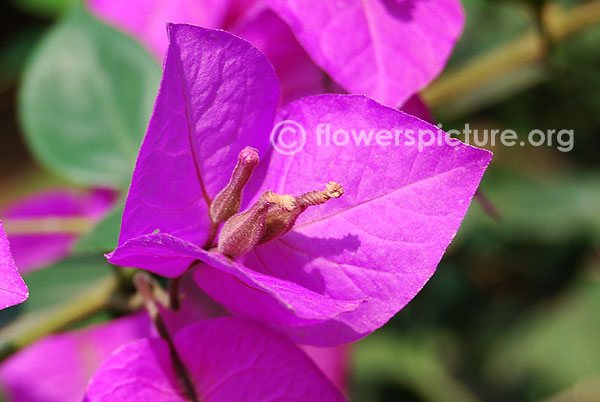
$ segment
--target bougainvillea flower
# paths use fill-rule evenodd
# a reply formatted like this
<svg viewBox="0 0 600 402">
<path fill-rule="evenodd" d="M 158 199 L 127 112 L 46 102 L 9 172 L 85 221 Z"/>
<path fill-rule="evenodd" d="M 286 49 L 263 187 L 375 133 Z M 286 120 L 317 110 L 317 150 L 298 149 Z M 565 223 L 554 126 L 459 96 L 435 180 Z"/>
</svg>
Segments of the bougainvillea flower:
<svg viewBox="0 0 600 402">
<path fill-rule="evenodd" d="M 396 106 L 403 104 L 411 95 L 423 88 L 440 73 L 463 28 L 464 14 L 460 3 L 455 0 L 422 1 L 418 0 L 346 0 L 331 2 L 316 0 L 268 0 L 269 5 L 287 22 L 296 36 L 313 60 L 350 93 L 363 93 L 387 105 Z"/>
<path fill-rule="evenodd" d="M 223 306 L 215 302 L 199 289 L 193 280 L 194 268 L 183 278 L 179 287 L 179 307 L 177 312 L 159 305 L 161 317 L 167 327 L 170 334 L 175 334 L 185 327 L 203 319 L 230 316 Z M 341 345 L 333 347 L 318 347 L 303 345 L 299 345 L 304 352 L 309 356 L 326 377 L 330 379 L 342 393 L 346 393 L 348 389 L 348 369 L 350 365 L 350 345 Z"/>
<path fill-rule="evenodd" d="M 266 58 L 250 44 L 224 31 L 214 31 L 188 25 L 170 24 L 170 41 L 162 83 L 146 136 L 141 147 L 126 204 L 118 247 L 108 258 L 114 264 L 139 267 L 167 277 L 181 276 L 195 261 L 202 260 L 194 276 L 200 288 L 235 314 L 261 321 L 287 332 L 296 342 L 326 346 L 357 340 L 384 324 L 416 295 L 433 273 L 448 244 L 455 235 L 492 154 L 458 142 L 437 141 L 424 147 L 405 141 L 388 146 L 349 143 L 344 146 L 319 144 L 316 133 L 330 124 L 332 133 L 341 127 L 347 130 L 434 130 L 447 140 L 447 135 L 428 123 L 359 95 L 323 95 L 297 100 L 281 111 L 277 121 L 293 120 L 308 132 L 305 146 L 293 155 L 282 154 L 269 147 L 269 133 L 273 125 L 278 90 L 275 75 Z M 297 220 L 291 232 L 253 248 L 249 253 L 232 258 L 214 251 L 215 226 L 209 215 L 211 201 L 227 186 L 238 159 L 238 154 L 249 146 L 256 148 L 262 159 L 245 188 L 241 210 L 257 204 L 267 189 L 279 194 L 299 194 L 320 189 L 331 180 L 343 184 L 344 196 L 307 209 Z"/>
<path fill-rule="evenodd" d="M 28 288 L 19 274 L 12 256 L 8 240 L 5 233 L 3 224 L 0 220 L 0 309 L 2 309 L 21 303 L 27 299 L 28 295 Z"/>
<path fill-rule="evenodd" d="M 444 67 L 464 24 L 464 15 L 459 0 L 433 0 L 429 1 L 407 0 L 345 0 L 336 2 L 317 0 L 218 0 L 193 1 L 186 0 L 88 0 L 89 8 L 99 17 L 133 35 L 162 59 L 168 43 L 163 35 L 165 22 L 187 22 L 210 28 L 224 28 L 248 40 L 264 51 L 274 66 L 282 86 L 283 103 L 307 95 L 334 91 L 316 64 L 347 92 L 365 94 L 385 104 L 396 107 L 401 105 L 412 95 L 427 85 Z"/>
<path fill-rule="evenodd" d="M 240 14 L 231 9 L 232 15 L 228 14 L 231 7 L 242 8 L 244 14 L 255 1 L 231 0 L 132 0 L 125 1 L 113 0 L 88 0 L 87 5 L 92 12 L 106 21 L 122 29 L 126 32 L 137 38 L 160 59 L 163 58 L 168 45 L 168 40 L 165 34 L 165 25 L 167 21 L 193 23 L 208 28 L 223 28 L 227 25 L 233 25 L 239 20 Z"/>
<path fill-rule="evenodd" d="M 48 336 L 18 352 L 0 365 L 0 387 L 11 402 L 58 402 L 81 401 L 84 396 L 88 382 L 94 373 L 113 351 L 133 340 L 158 336 L 152 325 L 149 317 L 144 311 L 101 324 L 74 331 Z M 169 327 L 169 332 L 174 334 L 191 323 L 207 318 L 227 314 L 224 309 L 209 298 L 191 281 L 185 281 L 180 289 L 181 303 L 178 313 L 163 308 L 161 315 Z M 346 375 L 348 364 L 348 351 L 346 347 L 326 348 L 311 347 L 306 351 L 309 356 L 328 378 L 345 390 L 347 380 Z"/>
<path fill-rule="evenodd" d="M 148 337 L 151 333 L 151 322 L 146 313 L 138 313 L 102 324 L 71 332 L 48 336 L 42 339 L 12 356 L 0 365 L 0 386 L 12 402 L 80 402 L 85 394 L 88 381 L 108 356 L 117 348 L 133 340 Z"/>
<path fill-rule="evenodd" d="M 101 19 L 123 30 L 137 39 L 161 60 L 164 56 L 167 48 L 167 39 L 165 33 L 165 22 L 191 23 L 209 28 L 221 28 L 232 32 L 252 42 L 265 53 L 273 65 L 281 83 L 281 102 L 285 103 L 303 96 L 327 92 L 327 80 L 323 73 L 311 60 L 297 40 L 287 24 L 267 7 L 262 0 L 129 0 L 88 0 L 89 9 Z"/>
<path fill-rule="evenodd" d="M 334 384 L 343 394 L 347 394 L 349 390 L 348 387 L 348 368 L 350 367 L 351 351 L 352 345 L 346 344 L 332 347 L 322 348 L 324 347 L 316 347 L 308 345 L 300 345 L 301 349 L 312 359 L 319 368 Z"/>
<path fill-rule="evenodd" d="M 339 401 L 344 399 L 335 387 L 303 352 L 285 337 L 256 324 L 235 318 L 224 317 L 199 321 L 179 331 L 173 338 L 174 346 L 191 380 L 198 401 L 231 401 L 288 400 Z M 117 350 L 100 368 L 90 381 L 85 400 L 89 402 L 130 401 L 188 401 L 174 370 L 167 341 L 159 338 L 149 338 L 133 342 Z"/>
<path fill-rule="evenodd" d="M 428 107 L 424 102 L 418 95 L 414 95 L 405 102 L 401 109 L 404 112 L 417 117 L 427 122 L 431 123 L 435 123 L 435 120 L 431 112 Z"/>
<path fill-rule="evenodd" d="M 1 216 L 5 219 L 12 252 L 16 263 L 23 274 L 48 265 L 68 255 L 81 230 L 78 226 L 91 226 L 104 215 L 113 204 L 117 195 L 114 191 L 100 189 L 88 191 L 82 191 L 67 189 L 54 189 L 43 191 L 16 201 L 2 209 Z M 65 220 L 69 220 L 72 227 L 63 225 Z M 62 227 L 56 220 L 62 221 Z M 35 221 L 35 227 L 31 226 Z"/>
</svg>

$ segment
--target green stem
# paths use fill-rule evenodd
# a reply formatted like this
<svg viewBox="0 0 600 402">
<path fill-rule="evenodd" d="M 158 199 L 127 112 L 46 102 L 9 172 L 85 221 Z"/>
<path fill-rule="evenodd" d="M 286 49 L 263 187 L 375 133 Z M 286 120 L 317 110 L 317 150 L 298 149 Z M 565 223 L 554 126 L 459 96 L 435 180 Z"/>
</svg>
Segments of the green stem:
<svg viewBox="0 0 600 402">
<path fill-rule="evenodd" d="M 496 83 L 505 80 L 512 74 L 522 73 L 524 69 L 535 67 L 546 55 L 546 42 L 556 43 L 566 39 L 573 34 L 600 22 L 600 0 L 595 0 L 566 10 L 557 4 L 551 3 L 546 6 L 540 15 L 539 30 L 530 30 L 517 38 L 496 48 L 489 53 L 477 56 L 457 69 L 448 71 L 441 76 L 422 92 L 422 96 L 428 105 L 433 108 L 443 108 L 452 105 L 466 97 L 487 89 Z M 540 35 L 540 30 L 546 35 L 546 40 Z"/>
<path fill-rule="evenodd" d="M 161 338 L 165 340 L 169 347 L 173 368 L 179 381 L 183 391 L 187 399 L 192 402 L 200 402 L 191 376 L 183 362 L 179 356 L 173 340 L 161 315 L 155 295 L 163 292 L 158 289 L 160 285 L 154 281 L 150 275 L 140 272 L 135 275 L 134 279 L 134 283 L 138 291 L 142 297 L 146 308 Z"/>
<path fill-rule="evenodd" d="M 85 217 L 46 217 L 42 218 L 7 218 L 2 220 L 7 233 L 15 235 L 46 234 L 83 234 L 88 232 L 94 227 L 95 223 L 92 219 Z"/>
<path fill-rule="evenodd" d="M 47 311 L 25 317 L 5 327 L 0 330 L 0 362 L 17 351 L 29 345 L 39 339 L 50 334 L 63 330 L 76 323 L 110 307 L 119 284 L 116 278 L 112 277 L 100 281 L 92 285 L 85 291 L 57 307 Z"/>
</svg>

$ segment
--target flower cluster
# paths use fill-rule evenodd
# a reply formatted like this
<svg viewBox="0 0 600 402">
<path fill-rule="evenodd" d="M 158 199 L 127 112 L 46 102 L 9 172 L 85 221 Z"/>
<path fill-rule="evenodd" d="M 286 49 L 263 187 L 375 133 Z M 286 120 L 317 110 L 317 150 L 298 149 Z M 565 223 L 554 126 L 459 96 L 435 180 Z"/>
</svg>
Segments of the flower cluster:
<svg viewBox="0 0 600 402">
<path fill-rule="evenodd" d="M 365 94 L 384 104 L 396 107 L 402 105 L 440 73 L 462 30 L 464 22 L 463 10 L 458 0 L 436 0 L 432 2 L 381 0 L 346 0 L 331 2 L 319 0 L 197 0 L 87 0 L 88 6 L 93 13 L 137 38 L 161 60 L 169 44 L 164 34 L 164 21 L 190 23 L 209 28 L 225 29 L 249 41 L 263 51 L 273 65 L 281 84 L 283 104 L 304 96 L 342 90 L 351 93 Z M 414 99 L 411 104 L 420 103 Z"/>
<path fill-rule="evenodd" d="M 99 326 L 47 338 L 9 359 L 0 369 L 0 382 L 14 394 L 33 400 L 77 400 L 85 392 L 86 401 L 266 400 L 270 399 L 343 400 L 343 375 L 328 369 L 344 359 L 344 344 L 361 339 L 383 325 L 412 299 L 427 282 L 458 229 L 492 154 L 461 143 L 440 143 L 421 150 L 406 144 L 395 147 L 321 147 L 311 141 L 299 152 L 288 156 L 275 152 L 269 143 L 270 130 L 281 121 L 293 119 L 312 133 L 321 124 L 365 129 L 376 126 L 417 130 L 436 129 L 427 122 L 380 103 L 398 107 L 434 77 L 442 67 L 463 23 L 459 4 L 449 0 L 438 0 L 434 6 L 414 1 L 280 1 L 216 2 L 209 8 L 194 7 L 186 2 L 137 1 L 91 0 L 91 9 L 140 38 L 158 55 L 165 53 L 162 82 L 129 187 L 117 248 L 106 256 L 116 266 L 136 268 L 171 279 L 170 300 L 154 277 L 140 271 L 133 281 L 147 312 L 129 315 Z M 23 302 L 28 292 L 12 261 L 4 232 L 0 229 L 1 307 Z M 150 22 L 167 19 L 189 19 L 210 27 L 224 27 L 258 45 L 266 54 L 230 32 L 177 23 L 168 24 L 168 45 Z M 345 91 L 366 95 L 329 93 L 322 69 Z M 83 343 L 94 352 L 87 363 L 57 355 L 77 356 Z M 47 375 L 45 387 L 28 387 L 33 378 Z M 41 355 L 46 364 L 30 368 Z M 354 37 L 340 46 L 340 38 Z"/>
</svg>

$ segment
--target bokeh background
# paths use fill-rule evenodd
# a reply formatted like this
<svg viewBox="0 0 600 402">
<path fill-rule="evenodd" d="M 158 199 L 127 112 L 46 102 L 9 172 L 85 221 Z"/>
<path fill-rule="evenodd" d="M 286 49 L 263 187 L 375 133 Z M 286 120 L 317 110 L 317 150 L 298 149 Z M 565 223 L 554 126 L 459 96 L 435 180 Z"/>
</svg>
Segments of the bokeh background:
<svg viewBox="0 0 600 402">
<path fill-rule="evenodd" d="M 531 1 L 509 0 L 462 0 L 467 16 L 466 28 L 443 75 L 422 93 L 443 128 L 461 128 L 468 122 L 472 128 L 513 129 L 524 139 L 531 129 L 573 129 L 576 143 L 571 152 L 560 152 L 554 147 L 541 146 L 489 147 L 496 155 L 481 184 L 481 199 L 473 203 L 457 236 L 432 279 L 418 296 L 383 328 L 353 346 L 349 395 L 355 401 L 600 401 L 600 1 L 565 0 Z M 13 0 L 0 3 L 0 207 L 40 189 L 73 184 L 50 172 L 35 160 L 24 135 L 18 112 L 23 73 L 37 47 L 68 6 L 70 0 Z M 19 314 L 34 313 L 53 305 L 111 271 L 101 257 L 86 252 L 94 249 L 94 244 L 66 261 L 24 277 L 31 290 L 31 301 L 0 315 L 5 324 Z M 111 314 L 103 313 L 77 325 L 105 320 Z M 135 72 L 123 70 L 123 81 Z M 64 143 L 65 152 L 77 152 Z"/>
</svg>

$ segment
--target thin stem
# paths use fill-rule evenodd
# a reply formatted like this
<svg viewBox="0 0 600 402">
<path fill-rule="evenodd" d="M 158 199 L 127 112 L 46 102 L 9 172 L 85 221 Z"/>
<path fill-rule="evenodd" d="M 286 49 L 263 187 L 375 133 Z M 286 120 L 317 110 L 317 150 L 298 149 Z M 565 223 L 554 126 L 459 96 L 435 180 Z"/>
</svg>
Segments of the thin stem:
<svg viewBox="0 0 600 402">
<path fill-rule="evenodd" d="M 529 8 L 534 29 L 536 30 L 540 37 L 542 43 L 543 51 L 546 55 L 548 53 L 552 50 L 553 44 L 553 38 L 550 32 L 549 32 L 547 24 L 545 22 L 545 12 L 548 6 L 548 2 L 544 1 L 539 3 L 529 4 Z"/>
<path fill-rule="evenodd" d="M 56 308 L 26 317 L 16 321 L 0 330 L 0 361 L 5 359 L 17 351 L 45 336 L 63 330 L 71 325 L 91 316 L 96 313 L 109 308 L 112 304 L 114 296 L 119 284 L 116 278 L 112 277 L 100 281 L 90 286 L 87 290 Z"/>
<path fill-rule="evenodd" d="M 179 381 L 186 398 L 190 401 L 195 402 L 200 402 L 192 380 L 190 375 L 178 354 L 174 343 L 169 333 L 166 325 L 160 314 L 160 310 L 155 300 L 156 288 L 161 287 L 147 273 L 137 273 L 134 278 L 134 283 L 139 292 L 144 300 L 144 304 L 159 334 L 167 343 L 169 347 L 173 368 Z"/>
<path fill-rule="evenodd" d="M 127 268 L 115 265 L 111 265 L 112 270 L 119 284 L 120 289 L 124 292 L 129 294 L 134 293 L 135 289 L 132 282 L 133 278 L 138 270 L 134 268 Z"/>
<path fill-rule="evenodd" d="M 206 250 L 211 249 L 214 242 L 219 228 L 219 224 L 216 224 L 211 222 L 211 224 L 208 231 L 209 232 L 207 238 L 203 247 Z"/>
<path fill-rule="evenodd" d="M 43 218 L 4 218 L 3 222 L 5 229 L 8 234 L 18 235 L 41 234 L 83 234 L 88 232 L 94 227 L 95 223 L 92 219 L 84 217 L 45 217 Z"/>
<path fill-rule="evenodd" d="M 179 289 L 182 279 L 185 273 L 181 275 L 170 280 L 169 285 L 168 291 L 169 295 L 169 308 L 174 311 L 178 311 L 180 307 Z"/>
<path fill-rule="evenodd" d="M 501 223 L 502 219 L 500 214 L 494 205 L 484 193 L 479 189 L 475 192 L 474 197 L 479 203 L 485 213 L 487 214 L 498 223 Z"/>
<path fill-rule="evenodd" d="M 452 70 L 445 73 L 422 92 L 423 98 L 430 107 L 439 108 L 452 105 L 469 95 L 476 95 L 477 91 L 485 90 L 497 82 L 505 80 L 507 76 L 521 72 L 526 68 L 533 68 L 546 54 L 544 40 L 538 30 L 530 30 L 517 38 L 496 48 L 489 53 L 477 56 L 458 69 Z M 556 43 L 565 39 L 573 34 L 600 22 L 600 0 L 596 0 L 565 10 L 559 5 L 551 3 L 546 6 L 541 15 L 541 29 L 552 43 Z"/>
</svg>

